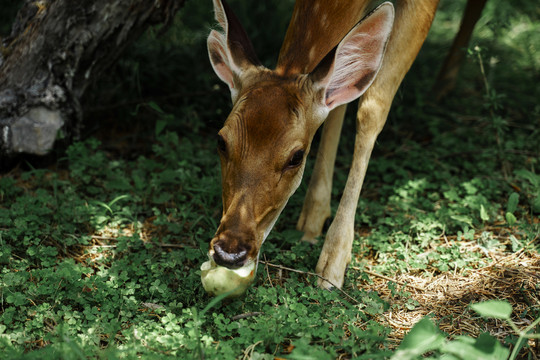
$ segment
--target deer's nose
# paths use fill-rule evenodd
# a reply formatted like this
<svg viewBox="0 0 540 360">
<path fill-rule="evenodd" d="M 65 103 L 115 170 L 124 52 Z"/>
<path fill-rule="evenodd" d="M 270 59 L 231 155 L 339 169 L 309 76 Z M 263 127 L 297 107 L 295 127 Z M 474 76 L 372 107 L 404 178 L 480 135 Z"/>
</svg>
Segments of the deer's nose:
<svg viewBox="0 0 540 360">
<path fill-rule="evenodd" d="M 212 255 L 216 264 L 232 269 L 239 268 L 245 265 L 247 261 L 247 256 L 250 249 L 249 245 L 245 245 L 241 243 L 236 239 L 229 239 L 221 234 L 220 237 L 214 242 L 213 247 L 214 252 Z"/>
</svg>

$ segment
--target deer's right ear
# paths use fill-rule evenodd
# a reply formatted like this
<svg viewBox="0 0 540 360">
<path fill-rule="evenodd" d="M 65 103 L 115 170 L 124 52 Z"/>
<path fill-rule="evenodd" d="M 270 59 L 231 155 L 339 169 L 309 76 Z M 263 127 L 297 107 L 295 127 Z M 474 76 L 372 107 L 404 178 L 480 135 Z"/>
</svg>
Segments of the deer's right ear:
<svg viewBox="0 0 540 360">
<path fill-rule="evenodd" d="M 215 17 L 224 32 L 212 30 L 207 41 L 209 56 L 212 66 L 218 77 L 228 85 L 234 102 L 238 92 L 238 81 L 240 76 L 248 67 L 261 65 L 255 53 L 252 45 L 245 31 L 236 17 L 228 5 L 224 0 L 213 0 L 214 5 Z"/>
<path fill-rule="evenodd" d="M 339 105 L 347 103 L 354 100 L 363 94 L 373 82 L 377 73 L 381 67 L 385 51 L 392 29 L 394 18 L 394 6 L 389 2 L 384 2 L 354 27 L 342 40 L 337 47 L 330 51 L 309 76 L 313 80 L 315 87 L 323 92 L 323 102 L 327 109 L 331 110 Z"/>
</svg>

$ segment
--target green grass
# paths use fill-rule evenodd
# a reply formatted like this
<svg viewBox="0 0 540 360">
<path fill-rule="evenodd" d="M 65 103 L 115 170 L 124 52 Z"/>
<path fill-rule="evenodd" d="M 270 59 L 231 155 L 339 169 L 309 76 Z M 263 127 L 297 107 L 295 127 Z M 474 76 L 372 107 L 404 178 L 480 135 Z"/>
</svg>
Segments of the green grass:
<svg viewBox="0 0 540 360">
<path fill-rule="evenodd" d="M 461 273 L 465 278 L 484 268 L 500 266 L 504 257 L 528 264 L 515 271 L 539 273 L 540 154 L 539 57 L 538 13 L 526 1 L 503 19 L 497 9 L 505 2 L 492 0 L 480 22 L 456 91 L 437 106 L 430 101 L 429 90 L 456 27 L 462 4 L 443 2 L 431 35 L 396 98 L 389 120 L 376 145 L 357 213 L 353 262 L 342 293 L 319 290 L 312 274 L 323 242 L 315 246 L 298 241 L 302 235 L 294 230 L 308 181 L 301 185 L 263 247 L 262 260 L 301 271 L 294 272 L 260 264 L 255 285 L 240 299 L 225 301 L 208 297 L 200 284 L 199 265 L 206 260 L 207 244 L 217 228 L 221 211 L 221 184 L 214 138 L 230 107 L 227 90 L 213 74 L 205 55 L 205 36 L 212 21 L 209 5 L 189 2 L 172 28 L 162 39 L 148 32 L 86 98 L 87 115 L 86 139 L 53 153 L 53 161 L 45 164 L 26 160 L 0 174 L 0 351 L 2 359 L 173 358 L 333 359 L 338 358 L 388 359 L 396 353 L 395 327 L 384 318 L 388 313 L 414 313 L 428 308 L 415 290 L 384 279 L 383 285 L 365 270 L 394 279 L 407 275 L 428 281 Z M 493 337 L 455 337 L 455 333 L 441 334 L 424 320 L 411 335 L 429 333 L 438 345 L 423 349 L 433 358 L 451 354 L 456 347 L 470 346 L 475 351 L 490 343 L 502 355 L 517 347 L 523 359 L 538 349 L 538 341 L 519 345 L 518 334 L 511 329 L 498 343 Z M 513 305 L 511 319 L 517 324 L 530 323 L 540 316 L 538 277 L 535 282 L 512 283 L 503 291 L 469 288 L 467 303 L 500 297 Z M 249 6 L 234 2 L 265 63 L 273 64 L 287 19 L 262 32 L 256 20 L 249 21 Z M 354 131 L 344 131 L 338 157 L 333 196 L 335 211 L 350 165 Z M 484 320 L 468 309 L 458 314 L 494 333 L 502 324 Z M 441 327 L 450 320 L 433 311 L 430 318 Z M 344 126 L 353 128 L 352 108 Z M 288 1 L 274 11 L 287 14 Z M 306 172 L 308 178 L 314 158 L 311 154 Z M 406 349 L 414 340 L 406 340 L 400 349 Z M 479 336 L 464 329 L 462 335 Z M 253 11 L 264 13 L 263 4 Z"/>
</svg>

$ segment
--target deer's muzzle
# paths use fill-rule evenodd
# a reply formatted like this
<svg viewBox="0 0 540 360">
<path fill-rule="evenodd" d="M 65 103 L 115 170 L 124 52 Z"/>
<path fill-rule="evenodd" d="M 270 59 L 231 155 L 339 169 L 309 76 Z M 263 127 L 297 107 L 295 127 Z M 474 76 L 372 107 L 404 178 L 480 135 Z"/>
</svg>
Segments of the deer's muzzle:
<svg viewBox="0 0 540 360">
<path fill-rule="evenodd" d="M 253 246 L 250 244 L 256 240 L 249 235 L 241 233 L 229 231 L 225 231 L 221 233 L 218 233 L 215 238 L 211 241 L 209 254 L 213 259 L 216 264 L 232 269 L 243 267 L 251 260 L 256 261 L 256 253 L 255 255 L 255 259 L 252 259 Z"/>
</svg>

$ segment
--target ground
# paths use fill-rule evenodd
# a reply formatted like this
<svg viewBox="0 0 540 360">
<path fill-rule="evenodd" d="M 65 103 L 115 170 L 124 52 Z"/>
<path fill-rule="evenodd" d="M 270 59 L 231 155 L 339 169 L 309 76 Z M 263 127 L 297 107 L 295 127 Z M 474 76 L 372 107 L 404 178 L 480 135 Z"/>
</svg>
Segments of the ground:
<svg viewBox="0 0 540 360">
<path fill-rule="evenodd" d="M 457 24 L 460 3 L 444 3 L 425 46 L 397 96 L 388 122 L 376 145 L 357 212 L 352 262 L 342 291 L 319 291 L 313 272 L 323 240 L 314 245 L 299 241 L 301 234 L 294 230 L 307 184 L 305 179 L 265 243 L 255 283 L 243 298 L 225 301 L 207 296 L 200 284 L 200 264 L 205 261 L 209 241 L 217 227 L 221 211 L 219 160 L 215 148 L 215 136 L 230 107 L 227 91 L 214 76 L 205 58 L 204 37 L 208 30 L 195 20 L 208 12 L 202 4 L 187 4 L 190 17 L 182 17 L 162 39 L 149 32 L 96 88 L 85 104 L 88 121 L 82 141 L 65 148 L 60 144 L 48 158 L 14 158 L 0 174 L 0 350 L 9 358 L 245 358 L 262 359 L 285 358 L 391 358 L 414 325 L 427 316 L 435 326 L 430 333 L 443 342 L 426 351 L 432 359 L 444 356 L 466 359 L 474 355 L 455 354 L 453 345 L 482 339 L 502 354 L 507 354 L 480 334 L 487 333 L 511 353 L 519 337 L 507 320 L 484 318 L 469 305 L 489 300 L 506 300 L 512 307 L 510 319 L 519 332 L 540 318 L 540 228 L 539 119 L 539 56 L 538 15 L 521 4 L 511 17 L 500 19 L 504 2 L 493 1 L 480 22 L 456 90 L 439 104 L 430 99 L 430 86 Z M 332 205 L 335 213 L 351 159 L 354 105 L 348 115 L 338 155 Z M 538 338 L 529 340 L 513 358 L 538 359 Z M 305 176 L 309 176 L 314 158 L 311 153 Z M 530 333 L 540 333 L 537 323 Z"/>
</svg>

